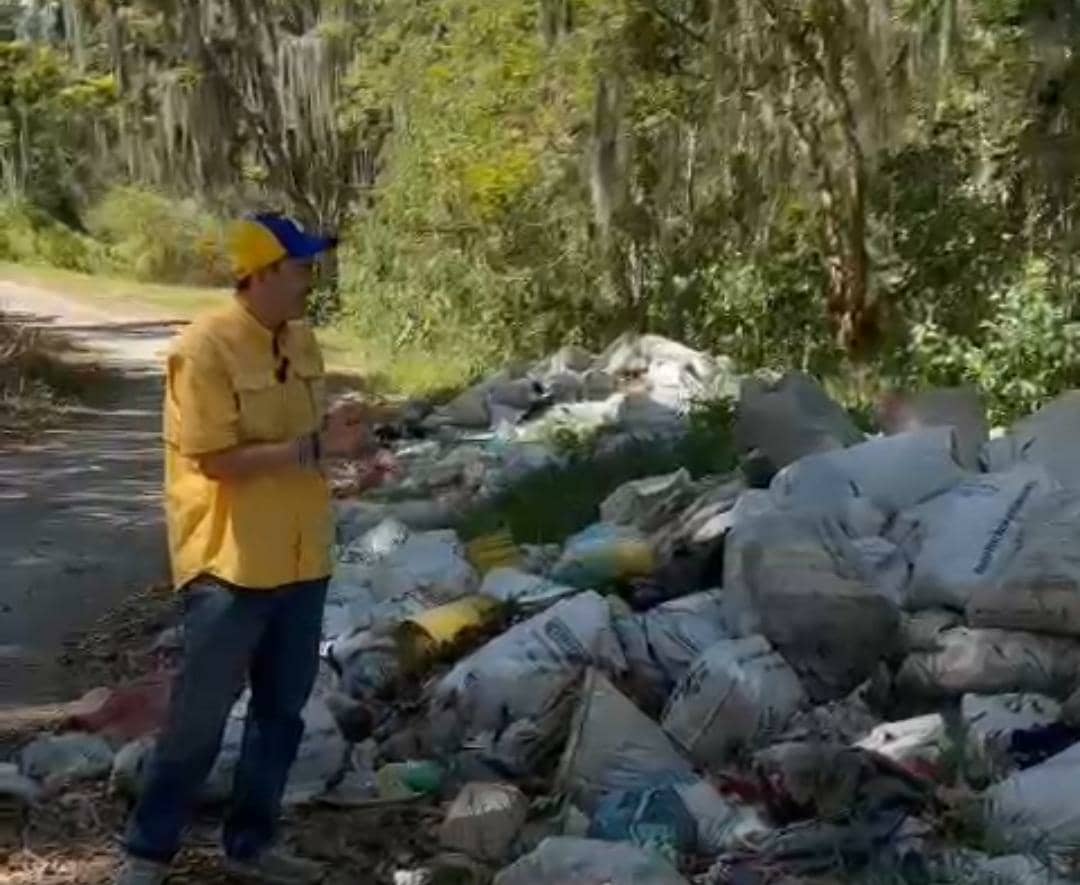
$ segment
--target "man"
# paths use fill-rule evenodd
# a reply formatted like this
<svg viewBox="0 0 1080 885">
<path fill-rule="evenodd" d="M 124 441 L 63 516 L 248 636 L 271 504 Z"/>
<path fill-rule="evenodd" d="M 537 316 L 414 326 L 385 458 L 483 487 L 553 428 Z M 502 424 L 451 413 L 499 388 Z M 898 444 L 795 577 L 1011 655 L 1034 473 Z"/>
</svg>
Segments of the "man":
<svg viewBox="0 0 1080 885">
<path fill-rule="evenodd" d="M 288 219 L 264 214 L 236 224 L 229 240 L 238 289 L 228 305 L 195 320 L 176 342 L 168 358 L 164 420 L 167 525 L 174 584 L 182 594 L 185 662 L 175 684 L 170 715 L 144 777 L 142 794 L 127 831 L 127 861 L 118 881 L 123 885 L 156 885 L 163 882 L 201 788 L 217 756 L 229 711 L 247 681 L 252 691 L 224 836 L 227 869 L 238 876 L 269 883 L 315 882 L 321 877 L 318 865 L 287 855 L 273 846 L 282 795 L 303 731 L 301 712 L 311 692 L 318 666 L 318 647 L 330 560 L 332 524 L 328 487 L 320 468 L 325 459 L 358 456 L 372 437 L 354 410 L 323 414 L 324 372 L 320 350 L 310 328 L 302 321 L 313 278 L 313 261 L 337 241 L 309 236 Z"/>
</svg>

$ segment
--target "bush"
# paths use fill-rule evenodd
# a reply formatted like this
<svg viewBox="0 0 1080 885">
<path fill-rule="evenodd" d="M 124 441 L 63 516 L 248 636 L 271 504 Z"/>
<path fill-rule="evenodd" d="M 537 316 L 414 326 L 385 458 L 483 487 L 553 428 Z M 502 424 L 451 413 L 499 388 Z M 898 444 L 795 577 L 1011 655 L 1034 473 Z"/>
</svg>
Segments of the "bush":
<svg viewBox="0 0 1080 885">
<path fill-rule="evenodd" d="M 987 394 L 991 416 L 995 421 L 1006 422 L 1030 413 L 1063 391 L 1080 385 L 1080 324 L 1075 320 L 1076 286 L 1054 281 L 1046 261 L 1032 260 L 1019 281 L 989 297 L 990 316 L 982 322 L 973 337 L 950 336 L 931 318 L 914 325 L 909 350 L 912 381 L 917 384 L 941 384 L 974 383 Z"/>
<path fill-rule="evenodd" d="M 559 543 L 599 519 L 599 508 L 604 499 L 623 483 L 686 468 L 695 478 L 726 473 L 735 469 L 737 459 L 732 435 L 733 402 L 722 399 L 698 403 L 690 412 L 687 435 L 670 444 L 653 441 L 641 442 L 600 457 L 594 455 L 592 440 L 580 437 L 551 440 L 561 448 L 566 463 L 531 473 L 508 489 L 495 500 L 468 514 L 457 527 L 464 537 L 473 538 L 506 527 L 518 543 Z"/>
<path fill-rule="evenodd" d="M 100 260 L 101 250 L 91 239 L 56 221 L 30 204 L 20 201 L 0 202 L 0 260 L 26 264 L 42 264 L 75 271 L 88 272 L 94 270 Z"/>
<path fill-rule="evenodd" d="M 147 282 L 202 285 L 227 285 L 233 281 L 223 247 L 223 224 L 202 209 L 194 200 L 174 200 L 153 191 L 134 187 L 119 187 L 110 190 L 88 216 L 88 226 L 92 234 L 104 243 L 109 270 Z"/>
</svg>

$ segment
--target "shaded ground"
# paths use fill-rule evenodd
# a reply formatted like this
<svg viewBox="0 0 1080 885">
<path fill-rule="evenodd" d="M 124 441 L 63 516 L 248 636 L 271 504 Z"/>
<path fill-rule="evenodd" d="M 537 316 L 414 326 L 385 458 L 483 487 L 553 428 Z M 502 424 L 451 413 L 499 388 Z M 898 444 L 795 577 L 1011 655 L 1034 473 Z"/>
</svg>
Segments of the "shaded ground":
<svg viewBox="0 0 1080 885">
<path fill-rule="evenodd" d="M 4 580 L 0 582 L 0 709 L 67 699 L 75 689 L 60 662 L 65 636 L 85 629 L 127 595 L 167 576 L 167 565 L 160 500 L 161 478 L 160 431 L 161 353 L 179 324 L 168 320 L 113 316 L 48 291 L 0 282 L 0 309 L 22 322 L 61 332 L 100 361 L 109 370 L 108 381 L 92 392 L 89 400 L 25 444 L 9 444 L 0 451 L 0 562 Z"/>
</svg>

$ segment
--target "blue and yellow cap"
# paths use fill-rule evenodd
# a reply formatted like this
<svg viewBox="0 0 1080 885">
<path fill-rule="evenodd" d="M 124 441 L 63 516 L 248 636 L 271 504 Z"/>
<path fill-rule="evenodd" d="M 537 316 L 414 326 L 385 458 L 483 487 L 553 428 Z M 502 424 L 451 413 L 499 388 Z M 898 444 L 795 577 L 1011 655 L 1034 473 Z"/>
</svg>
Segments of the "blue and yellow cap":
<svg viewBox="0 0 1080 885">
<path fill-rule="evenodd" d="M 338 246 L 338 238 L 314 236 L 305 232 L 292 220 L 284 216 L 272 214 L 258 214 L 234 222 L 230 228 L 228 238 L 228 250 L 235 278 L 241 280 L 286 258 L 311 259 Z"/>
</svg>

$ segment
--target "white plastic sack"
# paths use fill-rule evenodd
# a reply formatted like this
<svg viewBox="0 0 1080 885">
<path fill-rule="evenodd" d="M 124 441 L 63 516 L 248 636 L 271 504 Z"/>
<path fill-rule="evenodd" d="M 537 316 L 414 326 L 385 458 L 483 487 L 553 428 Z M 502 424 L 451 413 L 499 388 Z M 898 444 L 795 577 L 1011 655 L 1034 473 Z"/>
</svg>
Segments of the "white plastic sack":
<svg viewBox="0 0 1080 885">
<path fill-rule="evenodd" d="M 963 618 L 959 613 L 945 609 L 927 609 L 911 613 L 902 613 L 900 629 L 901 639 L 901 647 L 906 653 L 919 652 L 935 652 L 941 649 L 941 635 L 949 630 L 962 624 Z"/>
<path fill-rule="evenodd" d="M 733 438 L 740 451 L 748 452 L 756 449 L 764 453 L 773 467 L 780 469 L 806 456 L 854 445 L 862 441 L 863 436 L 844 409 L 827 395 L 815 379 L 800 373 L 788 373 L 774 384 L 753 376 L 742 380 Z"/>
<path fill-rule="evenodd" d="M 692 767 L 657 724 L 633 705 L 597 670 L 589 670 L 557 777 L 557 783 L 583 811 L 592 812 L 602 797 L 609 792 L 642 790 L 694 779 Z"/>
<path fill-rule="evenodd" d="M 963 849 L 950 851 L 931 860 L 931 869 L 934 875 L 933 881 L 964 883 L 974 883 L 978 885 L 1066 885 L 1074 880 L 1059 876 L 1052 869 L 1033 857 L 1022 854 L 1007 855 L 993 858 L 981 852 Z"/>
<path fill-rule="evenodd" d="M 794 672 L 761 635 L 741 639 L 720 641 L 707 649 L 690 668 L 672 695 L 663 717 L 663 729 L 697 761 L 704 765 L 721 765 L 740 746 L 753 746 L 782 730 L 798 709 L 807 703 L 806 695 Z"/>
<path fill-rule="evenodd" d="M 912 576 L 906 595 L 906 606 L 913 610 L 937 607 L 963 608 L 972 600 L 993 586 L 1017 551 L 1023 520 L 1055 490 L 1056 484 L 1041 467 L 1021 465 L 1006 473 L 969 477 L 949 491 L 901 515 L 893 533 L 901 545 L 914 551 Z"/>
<path fill-rule="evenodd" d="M 903 662 L 897 677 L 897 687 L 901 692 L 925 696 L 955 696 L 967 693 L 996 694 L 1011 692 L 1031 692 L 1060 697 L 1071 688 L 1080 672 L 1080 644 L 1070 640 L 1014 631 L 956 628 L 939 634 L 939 650 L 911 653 Z"/>
<path fill-rule="evenodd" d="M 1073 492 L 1064 492 L 1052 496 L 1029 514 L 1020 527 L 1018 549 L 993 586 L 969 600 L 966 611 L 968 622 L 974 626 L 1027 630 L 1035 632 L 1080 636 L 1080 498 Z"/>
<path fill-rule="evenodd" d="M 504 603 L 511 603 L 526 610 L 542 609 L 562 599 L 580 592 L 577 588 L 562 585 L 543 577 L 512 568 L 495 568 L 486 575 L 479 590 L 480 595 L 492 598 Z"/>
<path fill-rule="evenodd" d="M 615 627 L 626 656 L 635 692 L 645 698 L 645 707 L 662 705 L 693 662 L 703 651 L 722 639 L 733 638 L 734 634 L 730 606 L 725 606 L 725 594 L 721 591 L 709 591 L 680 598 L 660 605 L 643 614 L 633 614 L 616 619 Z"/>
<path fill-rule="evenodd" d="M 985 792 L 984 799 L 993 833 L 1012 849 L 1023 853 L 1072 852 L 1080 841 L 1080 804 L 1076 800 L 1076 785 L 1080 776 L 1080 743 L 1036 766 L 1017 772 Z"/>
<path fill-rule="evenodd" d="M 511 762 L 525 764 L 561 739 L 570 720 L 575 700 L 574 688 L 588 667 L 594 666 L 613 676 L 626 672 L 626 661 L 612 625 L 610 608 L 602 596 L 590 591 L 569 598 L 507 631 L 460 662 L 436 684 L 429 705 L 429 723 L 432 735 L 448 753 L 457 750 L 467 738 L 487 733 L 497 735 L 501 744 L 495 748 Z"/>
<path fill-rule="evenodd" d="M 108 776 L 113 764 L 114 754 L 108 743 L 101 736 L 79 733 L 40 736 L 20 751 L 18 760 L 21 773 L 50 787 L 83 780 L 103 779 Z"/>
<path fill-rule="evenodd" d="M 1062 395 L 1032 415 L 1017 422 L 1006 435 L 990 441 L 984 449 L 983 458 L 987 468 L 992 471 L 1004 470 L 1018 463 L 1036 464 L 1044 467 L 1064 487 L 1073 491 L 1080 491 L 1080 391 L 1074 390 Z"/>
<path fill-rule="evenodd" d="M 483 861 L 500 862 L 505 860 L 516 837 L 525 823 L 529 807 L 529 799 L 513 785 L 493 783 L 469 783 L 463 787 L 448 809 L 439 833 L 441 846 Z"/>
<path fill-rule="evenodd" d="M 658 857 L 628 843 L 593 840 L 570 837 L 553 837 L 544 840 L 536 850 L 502 871 L 495 877 L 494 885 L 552 885 L 556 883 L 590 885 L 689 885 L 678 872 Z"/>
<path fill-rule="evenodd" d="M 882 571 L 857 546 L 833 517 L 782 513 L 760 517 L 739 532 L 731 556 L 737 560 L 749 599 L 760 621 L 760 630 L 797 673 L 814 701 L 839 699 L 867 679 L 879 661 L 890 653 L 898 641 L 899 611 L 889 596 L 896 593 L 895 579 L 885 582 Z"/>
<path fill-rule="evenodd" d="M 372 588 L 378 599 L 392 599 L 420 593 L 444 603 L 451 602 L 475 590 L 478 583 L 477 575 L 466 559 L 463 546 L 453 531 L 445 530 L 411 535 L 405 542 L 375 564 L 372 571 Z"/>
<path fill-rule="evenodd" d="M 989 437 L 989 426 L 984 402 L 978 390 L 971 387 L 929 389 L 918 393 L 894 395 L 886 401 L 880 417 L 881 426 L 890 435 L 930 427 L 951 426 L 956 434 L 958 462 L 967 470 L 978 470 L 980 454 Z"/>
<path fill-rule="evenodd" d="M 925 429 L 888 437 L 880 437 L 849 448 L 808 456 L 788 466 L 775 477 L 770 487 L 781 506 L 822 510 L 830 502 L 843 500 L 844 495 L 867 499 L 889 517 L 951 488 L 964 479 L 964 472 L 956 460 L 954 434 L 951 427 Z"/>
</svg>

